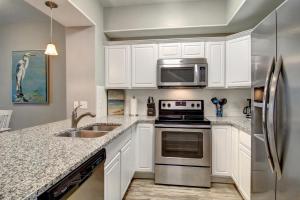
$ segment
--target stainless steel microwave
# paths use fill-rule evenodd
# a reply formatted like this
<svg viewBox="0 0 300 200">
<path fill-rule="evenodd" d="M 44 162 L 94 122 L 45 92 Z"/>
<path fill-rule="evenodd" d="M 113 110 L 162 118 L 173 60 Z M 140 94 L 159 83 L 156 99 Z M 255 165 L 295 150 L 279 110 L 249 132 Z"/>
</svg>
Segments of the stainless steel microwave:
<svg viewBox="0 0 300 200">
<path fill-rule="evenodd" d="M 184 58 L 182 59 L 159 59 L 157 63 L 158 70 L 157 71 L 157 79 L 159 88 L 170 87 L 207 87 L 207 60 L 204 58 Z"/>
</svg>

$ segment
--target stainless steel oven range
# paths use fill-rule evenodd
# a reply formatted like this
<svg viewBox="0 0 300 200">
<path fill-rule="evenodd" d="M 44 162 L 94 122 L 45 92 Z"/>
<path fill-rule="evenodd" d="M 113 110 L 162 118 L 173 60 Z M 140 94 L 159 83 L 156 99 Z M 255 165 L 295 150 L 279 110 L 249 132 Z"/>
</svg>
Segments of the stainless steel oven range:
<svg viewBox="0 0 300 200">
<path fill-rule="evenodd" d="M 156 132 L 155 137 L 155 183 L 162 184 L 208 187 L 211 187 L 211 128 L 210 121 L 204 118 L 204 104 L 203 100 L 181 100 L 177 101 L 171 100 L 159 100 L 159 116 L 155 123 L 155 128 Z"/>
</svg>

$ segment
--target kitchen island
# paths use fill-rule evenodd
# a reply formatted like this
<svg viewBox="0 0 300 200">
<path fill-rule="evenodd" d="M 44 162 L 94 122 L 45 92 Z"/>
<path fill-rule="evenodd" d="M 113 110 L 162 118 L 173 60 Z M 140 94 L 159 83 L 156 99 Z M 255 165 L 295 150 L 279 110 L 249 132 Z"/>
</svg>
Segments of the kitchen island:
<svg viewBox="0 0 300 200">
<path fill-rule="evenodd" d="M 155 117 L 141 117 L 104 117 L 97 119 L 89 118 L 83 119 L 79 125 L 80 127 L 95 123 L 118 123 L 122 125 L 102 137 L 96 138 L 82 138 L 56 137 L 57 133 L 70 129 L 71 124 L 71 120 L 65 120 L 15 131 L 2 133 L 0 135 L 0 200 L 34 199 L 52 186 L 91 157 L 128 129 L 138 123 L 154 123 Z M 210 118 L 213 124 L 218 121 L 214 117 Z M 250 128 L 250 120 L 245 122 Z M 228 117 L 226 123 L 229 123 Z"/>
<path fill-rule="evenodd" d="M 34 199 L 91 157 L 130 127 L 139 122 L 154 122 L 154 118 L 148 117 L 104 117 L 97 120 L 90 118 L 83 119 L 78 126 L 83 126 L 94 123 L 118 123 L 122 125 L 104 136 L 97 138 L 81 138 L 59 137 L 56 136 L 57 133 L 70 129 L 71 125 L 71 120 L 65 120 L 15 131 L 11 132 L 7 132 L 0 134 L 0 200 Z"/>
</svg>

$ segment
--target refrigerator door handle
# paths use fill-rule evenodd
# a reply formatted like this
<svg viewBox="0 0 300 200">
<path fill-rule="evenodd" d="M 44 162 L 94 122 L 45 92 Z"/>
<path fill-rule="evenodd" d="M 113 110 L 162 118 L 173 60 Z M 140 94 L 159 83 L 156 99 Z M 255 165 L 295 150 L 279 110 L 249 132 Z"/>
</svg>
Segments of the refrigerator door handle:
<svg viewBox="0 0 300 200">
<path fill-rule="evenodd" d="M 271 155 L 273 160 L 275 172 L 276 172 L 278 181 L 281 178 L 282 174 L 280 165 L 277 151 L 275 135 L 276 127 L 276 116 L 275 107 L 277 90 L 278 86 L 278 82 L 280 75 L 282 67 L 282 57 L 280 56 L 275 66 L 275 68 L 273 76 L 270 83 L 270 99 L 269 104 L 267 125 L 269 133 L 268 136 L 269 136 L 269 140 Z"/>
<path fill-rule="evenodd" d="M 270 82 L 272 75 L 274 71 L 275 65 L 275 57 L 273 57 L 272 60 L 271 65 L 268 70 L 265 84 L 264 91 L 263 99 L 262 116 L 262 123 L 263 133 L 265 140 L 264 144 L 268 161 L 269 164 L 272 171 L 273 173 L 274 171 L 274 167 L 273 158 L 272 160 L 270 149 L 268 137 L 267 116 L 267 109 L 269 97 Z"/>
</svg>

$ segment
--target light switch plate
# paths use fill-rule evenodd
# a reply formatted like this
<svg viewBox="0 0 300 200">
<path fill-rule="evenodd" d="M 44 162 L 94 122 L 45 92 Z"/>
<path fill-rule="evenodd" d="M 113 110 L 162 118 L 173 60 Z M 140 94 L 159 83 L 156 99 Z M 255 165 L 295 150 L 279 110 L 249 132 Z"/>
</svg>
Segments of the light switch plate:
<svg viewBox="0 0 300 200">
<path fill-rule="evenodd" d="M 86 101 L 80 101 L 81 108 L 84 109 L 88 109 L 88 102 Z"/>
<path fill-rule="evenodd" d="M 74 101 L 73 104 L 73 108 L 75 108 L 79 106 L 79 102 L 78 101 Z"/>
</svg>

